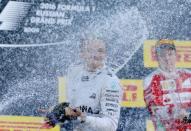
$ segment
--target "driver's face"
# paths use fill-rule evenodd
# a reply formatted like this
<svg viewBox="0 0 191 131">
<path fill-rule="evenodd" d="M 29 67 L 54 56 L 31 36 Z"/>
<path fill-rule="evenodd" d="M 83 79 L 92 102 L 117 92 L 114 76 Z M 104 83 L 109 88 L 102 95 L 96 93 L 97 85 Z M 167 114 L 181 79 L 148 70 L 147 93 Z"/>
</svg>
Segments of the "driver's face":
<svg viewBox="0 0 191 131">
<path fill-rule="evenodd" d="M 89 68 L 95 69 L 99 68 L 104 65 L 106 54 L 106 50 L 105 43 L 103 41 L 99 40 L 93 40 L 88 42 L 90 42 L 90 43 L 86 45 L 85 46 L 83 52 L 81 54 L 82 58 L 86 61 L 85 62 Z"/>
<path fill-rule="evenodd" d="M 158 54 L 158 58 L 159 66 L 163 69 L 168 71 L 172 71 L 175 67 L 176 63 L 176 51 L 171 49 L 164 49 L 162 50 L 161 51 L 159 55 Z"/>
</svg>

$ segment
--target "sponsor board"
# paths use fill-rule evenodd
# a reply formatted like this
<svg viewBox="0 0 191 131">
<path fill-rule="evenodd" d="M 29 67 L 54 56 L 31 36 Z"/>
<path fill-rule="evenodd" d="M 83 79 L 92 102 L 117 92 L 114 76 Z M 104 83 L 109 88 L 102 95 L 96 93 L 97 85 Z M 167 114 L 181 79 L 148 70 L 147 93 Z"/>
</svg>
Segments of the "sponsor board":
<svg viewBox="0 0 191 131">
<path fill-rule="evenodd" d="M 59 126 L 53 127 L 55 128 L 48 129 L 44 127 L 43 126 L 43 122 L 44 118 L 42 117 L 37 117 L 21 116 L 0 116 L 0 131 L 60 131 L 60 127 Z"/>
<path fill-rule="evenodd" d="M 131 80 L 125 79 L 127 80 L 121 80 L 121 83 L 123 87 L 122 104 L 121 102 L 122 107 L 145 107 L 144 97 L 143 92 L 143 81 L 141 80 Z"/>
<path fill-rule="evenodd" d="M 191 68 L 191 41 L 174 41 L 177 51 L 177 59 L 176 59 L 177 61 L 176 66 L 179 67 L 187 68 Z M 157 58 L 156 59 L 155 48 L 156 40 L 146 40 L 144 43 L 144 66 L 147 67 L 158 67 Z"/>
</svg>

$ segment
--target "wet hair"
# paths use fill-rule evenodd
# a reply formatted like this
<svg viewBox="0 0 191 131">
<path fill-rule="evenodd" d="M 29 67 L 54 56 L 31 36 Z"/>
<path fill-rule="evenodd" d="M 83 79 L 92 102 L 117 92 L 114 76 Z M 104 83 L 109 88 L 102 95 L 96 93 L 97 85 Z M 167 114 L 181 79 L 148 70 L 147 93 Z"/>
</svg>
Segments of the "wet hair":
<svg viewBox="0 0 191 131">
<path fill-rule="evenodd" d="M 176 52 L 176 47 L 173 40 L 163 39 L 161 39 L 157 41 L 155 47 L 155 51 L 157 55 L 159 55 L 161 51 L 161 50 L 166 49 L 175 50 Z"/>
</svg>

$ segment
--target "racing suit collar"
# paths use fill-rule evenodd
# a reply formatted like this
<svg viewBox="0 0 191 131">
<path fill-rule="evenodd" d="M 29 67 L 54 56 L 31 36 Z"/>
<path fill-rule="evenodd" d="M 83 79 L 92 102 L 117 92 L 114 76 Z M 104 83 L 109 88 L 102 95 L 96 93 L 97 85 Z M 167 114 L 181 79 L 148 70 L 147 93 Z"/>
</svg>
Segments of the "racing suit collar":
<svg viewBox="0 0 191 131">
<path fill-rule="evenodd" d="M 99 68 L 95 71 L 91 71 L 87 70 L 87 67 L 85 65 L 83 66 L 84 70 L 87 74 L 98 74 L 102 72 L 104 72 L 102 71 L 106 69 L 106 65 L 104 64 L 102 68 Z"/>
<path fill-rule="evenodd" d="M 179 77 L 178 72 L 177 74 L 177 69 L 173 72 L 169 72 L 165 71 L 160 68 L 158 68 L 159 72 L 161 72 L 166 78 L 175 79 Z"/>
</svg>

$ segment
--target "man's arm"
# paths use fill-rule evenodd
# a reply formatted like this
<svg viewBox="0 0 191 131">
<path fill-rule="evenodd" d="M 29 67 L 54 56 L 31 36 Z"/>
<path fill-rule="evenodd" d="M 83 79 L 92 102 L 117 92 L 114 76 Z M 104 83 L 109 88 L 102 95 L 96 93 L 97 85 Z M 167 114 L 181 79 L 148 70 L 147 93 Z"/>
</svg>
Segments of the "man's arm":
<svg viewBox="0 0 191 131">
<path fill-rule="evenodd" d="M 148 78 L 144 79 L 144 85 L 143 83 L 144 93 L 144 100 L 147 106 L 149 106 L 151 103 L 153 97 L 152 92 L 152 90 L 150 86 L 152 78 Z"/>
<path fill-rule="evenodd" d="M 154 72 L 152 73 L 144 79 L 144 85 L 143 83 L 144 93 L 144 100 L 148 109 L 148 110 L 150 113 L 150 114 L 154 115 L 155 113 L 153 111 L 152 107 L 154 103 L 155 95 L 154 97 L 152 89 L 153 83 L 152 85 L 153 81 L 153 78 L 155 73 Z M 159 85 L 157 83 L 159 82 L 155 81 L 154 84 L 155 82 L 155 86 Z"/>
</svg>

